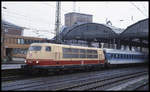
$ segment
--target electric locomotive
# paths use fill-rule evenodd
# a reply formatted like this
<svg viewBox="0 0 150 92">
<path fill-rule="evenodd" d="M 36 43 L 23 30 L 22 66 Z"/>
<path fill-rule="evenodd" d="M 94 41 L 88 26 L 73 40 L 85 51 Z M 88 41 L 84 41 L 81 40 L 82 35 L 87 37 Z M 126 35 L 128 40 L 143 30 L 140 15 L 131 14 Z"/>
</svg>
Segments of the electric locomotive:
<svg viewBox="0 0 150 92">
<path fill-rule="evenodd" d="M 105 57 L 102 49 L 100 48 L 84 47 L 78 46 L 62 45 L 58 44 L 44 43 L 33 43 L 29 48 L 28 52 L 27 53 L 26 62 L 25 60 L 26 65 L 23 65 L 22 68 L 27 69 L 44 69 L 55 70 L 77 68 L 85 68 L 95 66 L 104 66 L 105 62 Z"/>
</svg>

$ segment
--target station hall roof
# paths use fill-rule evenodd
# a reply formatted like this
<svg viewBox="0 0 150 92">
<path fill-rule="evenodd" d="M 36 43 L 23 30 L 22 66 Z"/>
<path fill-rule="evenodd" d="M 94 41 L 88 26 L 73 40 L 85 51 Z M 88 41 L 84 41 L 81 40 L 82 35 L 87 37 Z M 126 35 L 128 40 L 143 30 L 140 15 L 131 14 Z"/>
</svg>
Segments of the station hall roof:
<svg viewBox="0 0 150 92">
<path fill-rule="evenodd" d="M 98 39 L 105 38 L 103 39 L 108 39 L 117 38 L 119 36 L 119 32 L 120 34 L 123 30 L 124 29 L 117 28 L 109 25 L 96 23 L 83 23 L 85 24 L 75 25 L 69 28 L 65 27 L 67 28 L 63 28 L 63 29 L 60 35 L 61 35 L 62 39 L 68 40 L 75 39 L 89 40 Z"/>
<path fill-rule="evenodd" d="M 93 40 L 97 39 L 95 40 L 106 39 L 112 39 L 116 38 L 130 41 L 129 37 L 130 39 L 131 37 L 134 41 L 134 39 L 138 39 L 138 41 L 135 42 L 138 42 L 141 38 L 145 40 L 146 38 L 146 43 L 147 43 L 149 28 L 148 23 L 148 19 L 144 19 L 144 20 L 139 21 L 134 24 L 129 26 L 125 29 L 121 29 L 110 25 L 97 23 L 87 23 L 77 24 L 71 27 L 65 27 L 61 29 L 59 37 L 61 38 L 59 39 L 66 40 Z"/>
<path fill-rule="evenodd" d="M 148 34 L 149 30 L 148 21 L 149 23 L 148 19 L 149 18 L 142 20 L 137 22 L 134 24 L 127 27 L 120 35 L 120 36 L 122 39 L 127 38 L 137 38 L 148 39 Z"/>
</svg>

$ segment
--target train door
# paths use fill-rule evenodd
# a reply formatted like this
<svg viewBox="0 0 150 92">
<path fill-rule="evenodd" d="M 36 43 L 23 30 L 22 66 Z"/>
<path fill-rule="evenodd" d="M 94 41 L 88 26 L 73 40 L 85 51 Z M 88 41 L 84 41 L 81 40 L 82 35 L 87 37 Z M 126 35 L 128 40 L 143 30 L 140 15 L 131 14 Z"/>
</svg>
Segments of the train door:
<svg viewBox="0 0 150 92">
<path fill-rule="evenodd" d="M 45 58 L 43 59 L 54 59 L 53 52 L 52 48 L 53 49 L 51 46 L 45 46 L 45 49 L 43 50 L 45 53 L 43 57 Z"/>
</svg>

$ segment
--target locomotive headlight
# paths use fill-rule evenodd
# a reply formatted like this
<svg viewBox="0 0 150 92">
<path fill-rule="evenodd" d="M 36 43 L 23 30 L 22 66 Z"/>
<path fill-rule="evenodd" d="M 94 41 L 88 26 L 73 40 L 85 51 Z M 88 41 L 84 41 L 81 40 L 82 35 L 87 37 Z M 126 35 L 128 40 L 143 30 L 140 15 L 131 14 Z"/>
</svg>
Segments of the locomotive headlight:
<svg viewBox="0 0 150 92">
<path fill-rule="evenodd" d="M 36 63 L 39 63 L 39 61 L 36 61 Z"/>
</svg>

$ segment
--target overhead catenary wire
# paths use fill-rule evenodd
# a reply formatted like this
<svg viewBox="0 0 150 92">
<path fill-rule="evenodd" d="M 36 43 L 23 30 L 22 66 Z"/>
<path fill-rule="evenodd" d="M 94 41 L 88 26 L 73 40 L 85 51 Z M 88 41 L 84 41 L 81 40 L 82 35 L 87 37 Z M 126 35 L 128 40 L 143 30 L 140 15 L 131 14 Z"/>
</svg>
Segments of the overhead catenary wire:
<svg viewBox="0 0 150 92">
<path fill-rule="evenodd" d="M 8 11 L 10 12 L 3 11 L 8 14 L 12 14 L 20 17 L 24 17 L 24 19 L 26 19 L 28 21 L 33 21 L 33 19 L 31 20 L 32 19 L 27 16 L 26 16 L 13 12 Z M 45 23 L 50 23 L 48 21 L 44 21 L 44 20 L 39 18 L 38 20 L 38 18 L 34 18 L 34 22 L 36 19 L 36 21 L 40 20 L 40 22 L 43 21 Z M 6 16 L 8 16 L 7 14 Z M 11 17 L 10 15 L 9 17 Z M 54 25 L 53 23 L 52 25 Z"/>
<path fill-rule="evenodd" d="M 147 17 L 147 15 L 143 13 L 143 11 L 132 2 L 130 2 L 133 6 L 145 16 Z"/>
<path fill-rule="evenodd" d="M 31 22 L 32 21 L 26 18 L 28 17 L 21 16 L 17 14 L 14 14 L 20 17 L 25 17 L 20 19 L 23 20 L 25 20 L 27 23 L 27 21 Z M 12 17 L 14 19 L 18 20 L 18 17 L 10 16 L 8 17 Z M 33 28 L 29 28 L 28 26 L 28 29 L 36 30 L 38 29 Z M 54 26 L 54 24 L 50 24 L 53 26 Z M 46 22 L 45 24 L 47 24 Z M 9 14 L 10 14 L 10 13 L 9 12 Z M 8 15 L 7 14 L 7 16 L 8 16 Z M 37 21 L 38 21 L 38 20 L 37 19 Z M 40 21 L 41 21 L 41 20 L 40 19 Z M 26 26 L 26 28 L 27 28 L 27 27 Z"/>
</svg>

